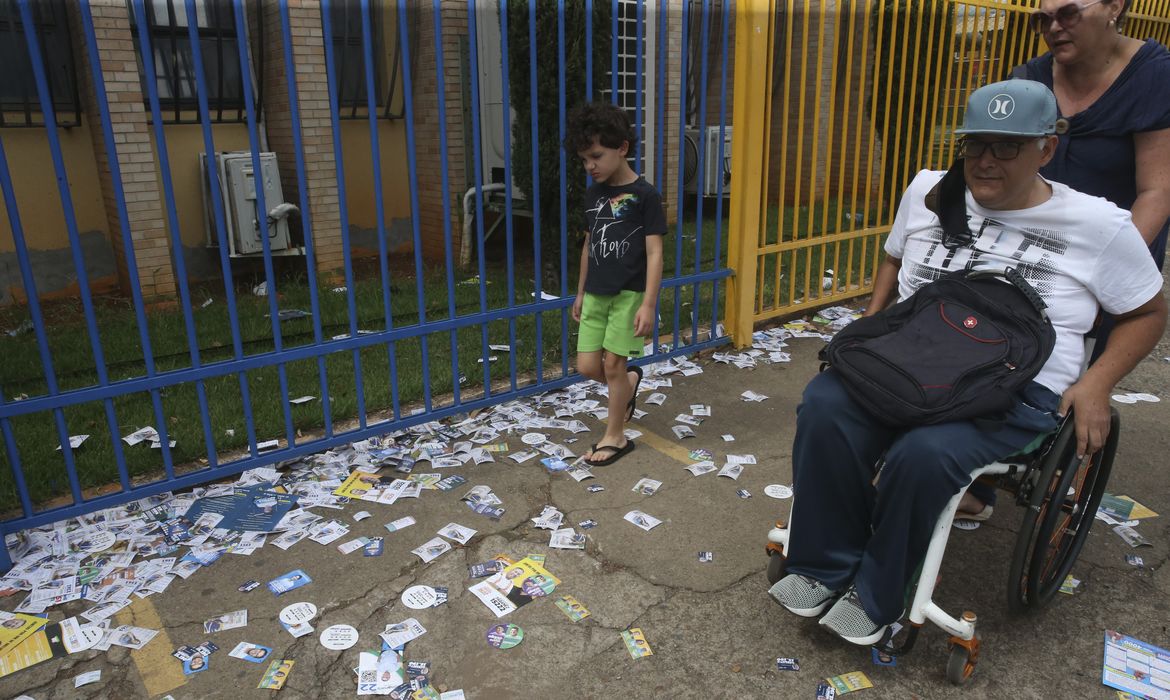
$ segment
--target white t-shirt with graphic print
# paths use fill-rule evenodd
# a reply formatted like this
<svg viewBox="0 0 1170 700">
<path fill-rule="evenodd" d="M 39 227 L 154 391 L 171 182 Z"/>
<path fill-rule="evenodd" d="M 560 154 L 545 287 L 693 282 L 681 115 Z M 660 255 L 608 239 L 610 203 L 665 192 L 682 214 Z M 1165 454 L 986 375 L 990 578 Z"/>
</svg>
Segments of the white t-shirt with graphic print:
<svg viewBox="0 0 1170 700">
<path fill-rule="evenodd" d="M 1084 360 L 1084 336 L 1091 328 L 1099 307 L 1116 316 L 1131 311 L 1153 298 L 1162 287 L 1162 278 L 1128 212 L 1103 199 L 1081 193 L 1051 181 L 1052 196 L 1042 204 L 1021 210 L 1004 211 L 985 209 L 976 203 L 968 189 L 966 198 L 972 241 L 951 251 L 943 245 L 943 230 L 937 216 L 925 206 L 925 196 L 942 178 L 944 171 L 919 171 L 903 196 L 884 251 L 903 261 L 898 276 L 898 300 L 906 300 L 917 288 L 950 272 L 971 268 L 1016 268 L 1043 297 L 1056 334 L 1055 350 L 1034 381 L 1061 395 L 1079 376 Z"/>
</svg>

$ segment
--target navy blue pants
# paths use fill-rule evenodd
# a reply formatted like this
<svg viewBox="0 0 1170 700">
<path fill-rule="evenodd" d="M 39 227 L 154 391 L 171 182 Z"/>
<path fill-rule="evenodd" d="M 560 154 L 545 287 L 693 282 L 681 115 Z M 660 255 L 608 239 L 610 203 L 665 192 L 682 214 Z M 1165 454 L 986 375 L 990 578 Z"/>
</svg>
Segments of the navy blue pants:
<svg viewBox="0 0 1170 700">
<path fill-rule="evenodd" d="M 849 397 L 838 376 L 831 369 L 816 376 L 806 388 L 797 411 L 797 429 L 793 447 L 794 499 L 786 571 L 815 578 L 836 591 L 854 583 L 868 615 L 880 625 L 896 621 L 903 614 L 905 589 L 926 552 L 934 526 L 946 502 L 970 482 L 970 474 L 979 467 L 1021 450 L 1039 435 L 1056 429 L 1059 397 L 1039 384 L 1031 383 L 999 428 L 986 430 L 967 420 L 900 430 L 885 427 Z M 875 487 L 876 468 L 885 459 Z"/>
</svg>

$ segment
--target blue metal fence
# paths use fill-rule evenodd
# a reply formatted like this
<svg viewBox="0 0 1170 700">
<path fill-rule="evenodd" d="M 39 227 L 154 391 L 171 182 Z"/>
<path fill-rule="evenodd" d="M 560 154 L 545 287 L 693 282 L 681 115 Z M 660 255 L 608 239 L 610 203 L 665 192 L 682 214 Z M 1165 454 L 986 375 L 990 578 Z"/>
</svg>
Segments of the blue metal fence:
<svg viewBox="0 0 1170 700">
<path fill-rule="evenodd" d="M 693 0 L 678 5 L 642 0 L 610 0 L 611 56 L 594 65 L 594 2 L 585 0 L 585 95 L 567 95 L 565 0 L 556 2 L 557 124 L 541 123 L 537 106 L 538 65 L 554 57 L 538 54 L 537 0 L 527 2 L 530 114 L 510 114 L 509 23 L 524 15 L 499 12 L 503 123 L 530 132 L 533 191 L 524 195 L 532 219 L 531 286 L 517 263 L 516 199 L 512 184 L 511 130 L 504 129 L 505 257 L 501 271 L 489 265 L 486 236 L 476 1 L 386 5 L 378 16 L 361 0 L 361 42 L 372 171 L 383 329 L 362 333 L 357 300 L 359 276 L 355 270 L 338 95 L 340 80 L 332 38 L 331 0 L 322 0 L 320 17 L 329 94 L 340 226 L 337 232 L 314 231 L 298 89 L 296 56 L 288 4 L 279 2 L 280 59 L 286 76 L 304 244 L 303 271 L 312 325 L 311 342 L 286 342 L 282 336 L 279 293 L 291 276 L 277 271 L 267 236 L 260 235 L 269 320 L 264 350 L 248 352 L 229 250 L 224 194 L 217 177 L 208 177 L 210 208 L 231 342 L 227 359 L 205 360 L 183 246 L 166 125 L 144 0 L 130 0 L 171 252 L 186 352 L 182 366 L 161 367 L 154 353 L 159 333 L 138 278 L 132 229 L 116 153 L 119 145 L 103 80 L 101 43 L 87 1 L 79 2 L 80 40 L 89 65 L 96 112 L 85 116 L 107 153 L 118 230 L 107 235 L 119 238 L 143 371 L 112 378 L 105 352 L 102 323 L 91 292 L 50 91 L 29 0 L 18 0 L 70 245 L 94 379 L 87 386 L 61 387 L 30 252 L 37 244 L 22 227 L 17 192 L 22 170 L 42 165 L 8 161 L 5 130 L 0 130 L 0 186 L 33 333 L 23 341 L 40 360 L 41 391 L 17 401 L 0 385 L 0 425 L 8 474 L 0 473 L 0 495 L 8 496 L 8 516 L 0 522 L 4 535 L 174 489 L 194 486 L 249 469 L 577 382 L 570 360 L 573 353 L 569 261 L 581 245 L 568 225 L 568 208 L 578 204 L 558 198 L 560 290 L 548 299 L 542 288 L 542 224 L 552 205 L 540 202 L 540 164 L 558 158 L 560 186 L 582 175 L 572 154 L 539 149 L 540 135 L 556 128 L 558 144 L 565 138 L 566 112 L 583 99 L 595 99 L 593 71 L 608 67 L 611 99 L 619 100 L 619 76 L 633 66 L 634 115 L 638 123 L 654 123 L 654 179 L 664 186 L 669 168 L 675 168 L 673 262 L 662 283 L 666 323 L 654 333 L 671 341 L 657 344 L 647 361 L 658 361 L 726 342 L 717 329 L 719 282 L 726 277 L 722 196 L 714 197 L 714 216 L 705 220 L 703 199 L 684 197 L 685 126 L 707 127 L 709 93 L 719 101 L 719 162 L 724 158 L 731 3 Z M 375 99 L 375 16 L 394 19 L 401 49 L 406 165 L 409 179 L 413 266 L 395 264 L 387 244 L 380 115 Z M 463 108 L 470 122 L 477 275 L 467 278 L 455 265 L 446 84 L 453 78 L 444 59 L 443 38 L 453 31 L 466 38 L 470 105 Z M 88 496 L 82 473 L 97 467 L 69 445 L 69 419 L 99 406 L 109 437 L 117 484 Z M 325 233 L 339 236 L 343 252 L 347 335 L 331 339 L 326 336 L 314 243 Z M 249 43 L 248 5 L 232 2 L 252 169 L 261 174 L 263 114 L 258 112 L 254 44 Z M 121 441 L 120 403 L 148 394 L 159 445 L 159 465 L 131 465 Z M 289 366 L 313 363 L 322 418 L 311 426 L 321 434 L 301 438 L 290 407 Z M 202 441 L 194 462 L 189 445 L 172 452 L 164 399 L 193 386 Z M 203 151 L 217 152 L 198 25 L 193 19 L 187 25 Z M 247 442 L 241 455 L 228 454 L 213 418 L 225 379 L 237 388 Z M 357 426 L 338 426 L 330 398 L 331 362 L 350 358 Z M 443 207 L 441 228 L 423 225 L 419 192 L 437 183 L 419 183 L 418 168 L 422 158 L 438 158 Z M 437 95 L 438 154 L 419 152 L 416 113 L 419 87 L 428 83 Z M 256 422 L 253 393 L 259 374 L 275 367 L 281 412 L 269 425 Z M 500 322 L 507 325 L 508 367 L 506 382 L 492 375 L 489 329 Z M 424 240 L 442 237 L 441 283 L 427 287 L 428 268 L 423 256 Z M 367 387 L 364 366 L 385 346 L 389 387 Z M 36 448 L 23 433 L 51 421 L 60 453 Z M 634 55 L 620 54 L 618 12 L 634 12 Z M 407 396 L 406 404 L 421 403 L 421 412 L 406 412 L 400 384 L 404 372 L 421 375 L 421 396 Z M 392 303 L 413 283 L 415 317 L 398 324 Z M 412 73 L 411 53 L 434 41 L 434 64 Z M 477 298 L 470 311 L 457 304 L 457 285 L 478 280 Z M 460 351 L 459 333 L 479 331 L 479 356 Z M 523 341 L 535 346 L 532 370 L 517 364 Z M 505 298 L 488 303 L 492 275 L 507 287 Z M 196 19 L 203 0 L 170 0 Z M 272 204 L 256 186 L 259 225 Z M 262 453 L 257 444 L 282 433 L 282 447 Z M 545 347 L 545 321 L 560 331 L 557 345 Z M 688 32 L 701 31 L 700 51 L 688 56 Z M 668 32 L 681 32 L 683 52 L 671 54 Z M 434 372 L 450 372 L 450 386 L 437 393 Z M 680 84 L 674 109 L 667 109 L 667 83 Z M 466 26 L 450 27 L 453 8 L 466 11 Z M 701 179 L 707 155 L 699 143 L 695 166 Z M 645 143 L 634 151 L 634 166 L 641 172 Z M 521 324 L 532 323 L 532 341 L 518 335 Z M 10 567 L 6 548 L 0 547 L 0 571 Z M 707 89 L 711 71 L 719 70 L 718 88 Z M 667 148 L 677 148 L 677 165 L 665 159 Z M 478 383 L 470 378 L 475 364 L 483 364 Z M 410 23 L 424 28 L 411 42 Z M 656 66 L 654 81 L 646 79 L 647 65 Z M 386 420 L 370 420 L 381 408 L 387 411 Z M 693 250 L 684 252 L 684 238 L 693 237 Z M 677 134 L 677 143 L 667 144 L 667 129 Z M 654 115 L 642 114 L 652 96 Z M 32 481 L 58 487 L 31 489 Z M 446 311 L 428 319 L 428 308 Z M 400 347 L 411 347 L 409 363 Z M 722 31 L 711 37 L 713 20 Z"/>
</svg>

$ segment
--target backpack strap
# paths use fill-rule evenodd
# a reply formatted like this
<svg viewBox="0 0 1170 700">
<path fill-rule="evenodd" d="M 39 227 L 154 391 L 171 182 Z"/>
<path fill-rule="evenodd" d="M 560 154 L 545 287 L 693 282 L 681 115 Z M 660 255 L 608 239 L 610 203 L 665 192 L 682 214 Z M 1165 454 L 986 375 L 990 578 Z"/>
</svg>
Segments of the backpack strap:
<svg viewBox="0 0 1170 700">
<path fill-rule="evenodd" d="M 1047 318 L 1046 309 L 1047 305 L 1043 298 L 1019 271 L 1013 267 L 1006 267 L 1001 270 L 996 269 L 968 270 L 966 275 L 967 279 L 975 279 L 983 277 L 990 277 L 1003 278 L 1019 290 L 1042 317 Z"/>
</svg>

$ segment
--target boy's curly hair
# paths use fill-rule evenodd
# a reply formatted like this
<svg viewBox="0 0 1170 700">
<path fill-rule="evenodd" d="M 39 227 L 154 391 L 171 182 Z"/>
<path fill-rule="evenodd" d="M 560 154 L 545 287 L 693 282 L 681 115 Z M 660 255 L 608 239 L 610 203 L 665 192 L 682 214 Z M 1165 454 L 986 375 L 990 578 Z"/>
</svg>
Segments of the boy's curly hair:
<svg viewBox="0 0 1170 700">
<path fill-rule="evenodd" d="M 595 137 L 603 147 L 620 148 L 623 142 L 629 142 L 629 149 L 633 151 L 637 136 L 626 110 L 607 102 L 589 102 L 577 108 L 570 114 L 563 146 L 570 155 L 575 155 L 591 146 Z"/>
</svg>

